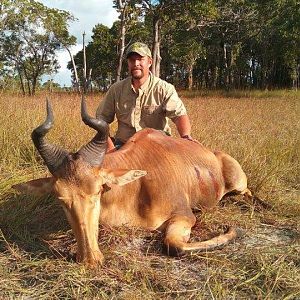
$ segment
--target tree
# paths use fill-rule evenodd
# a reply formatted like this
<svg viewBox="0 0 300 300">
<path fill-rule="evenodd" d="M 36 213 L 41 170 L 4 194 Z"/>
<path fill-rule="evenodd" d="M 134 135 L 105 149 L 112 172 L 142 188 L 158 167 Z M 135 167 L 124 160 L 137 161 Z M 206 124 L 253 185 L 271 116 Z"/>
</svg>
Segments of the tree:
<svg viewBox="0 0 300 300">
<path fill-rule="evenodd" d="M 118 41 L 120 29 L 120 20 L 114 22 L 113 26 L 110 28 L 102 24 L 98 24 L 93 29 L 92 41 L 86 46 L 87 68 L 93 68 L 91 79 L 93 86 L 99 90 L 104 91 L 116 80 L 116 71 L 119 64 L 119 56 L 116 56 L 118 46 Z M 128 26 L 125 38 L 125 45 L 127 45 L 134 41 L 139 40 L 145 41 L 149 35 L 147 30 L 142 22 L 138 22 L 133 26 Z M 83 54 L 80 50 L 74 57 L 75 62 L 80 78 L 82 78 L 83 60 Z M 72 72 L 73 81 L 75 79 L 75 75 L 71 62 L 69 62 L 68 67 Z M 120 74 L 120 78 L 124 78 L 127 71 L 122 69 Z"/>
<path fill-rule="evenodd" d="M 113 72 L 116 68 L 115 51 L 116 37 L 111 34 L 111 29 L 104 25 L 98 23 L 93 29 L 92 41 L 87 45 L 86 50 L 86 57 L 87 69 L 92 69 L 92 75 L 91 79 L 94 85 L 100 90 L 106 90 L 108 86 L 112 83 Z M 78 72 L 81 83 L 83 86 L 82 78 L 83 80 L 83 75 L 82 71 L 84 66 L 83 56 L 83 52 L 81 49 L 74 57 L 75 64 Z M 72 71 L 73 75 L 73 80 L 75 75 L 72 63 L 70 61 L 67 67 Z"/>
<path fill-rule="evenodd" d="M 162 32 L 162 28 L 165 27 L 167 28 L 170 22 L 171 22 L 179 16 L 180 16 L 182 10 L 184 10 L 185 5 L 185 1 L 165 0 L 142 0 L 141 4 L 143 8 L 143 12 L 145 16 L 145 20 L 150 19 L 152 24 L 152 59 L 153 59 L 151 71 L 155 76 L 160 77 L 160 65 L 162 60 L 160 51 L 161 51 Z"/>
<path fill-rule="evenodd" d="M 128 45 L 128 36 L 132 35 L 130 33 L 133 27 L 135 27 L 139 22 L 139 18 L 141 14 L 141 6 L 139 0 L 114 0 L 113 2 L 115 7 L 119 14 L 119 22 L 115 22 L 118 24 L 118 33 L 117 54 L 118 58 L 117 63 L 117 68 L 116 81 L 119 81 L 121 78 L 123 61 L 125 49 Z"/>
<path fill-rule="evenodd" d="M 125 70 L 121 68 L 124 50 L 129 43 L 139 41 L 152 45 L 153 64 L 152 71 L 155 75 L 186 88 L 257 88 L 298 87 L 300 79 L 300 6 L 299 0 L 210 0 L 206 1 L 198 0 L 181 1 L 169 0 L 124 0 L 118 1 L 120 9 L 120 19 L 113 24 L 112 28 L 108 28 L 101 25 L 96 25 L 93 40 L 87 47 L 88 59 L 93 65 L 92 81 L 101 89 L 105 89 L 116 77 L 118 81 L 126 75 Z M 126 22 L 122 24 L 122 13 L 126 3 L 127 10 Z M 78 53 L 76 57 L 79 64 L 83 53 Z"/>
<path fill-rule="evenodd" d="M 176 73 L 180 76 L 180 82 L 186 82 L 184 88 L 192 89 L 194 85 L 194 69 L 198 59 L 206 57 L 206 50 L 204 46 L 205 39 L 208 39 L 209 35 L 207 28 L 215 23 L 216 15 L 217 15 L 215 3 L 211 1 L 198 1 L 195 0 L 191 1 L 187 1 L 184 5 L 184 9 L 180 16 L 172 27 L 172 37 L 171 52 L 172 60 L 181 74 Z"/>
<path fill-rule="evenodd" d="M 0 31 L 4 30 L 8 25 L 9 24 L 13 22 L 13 9 L 11 5 L 11 1 L 9 0 L 2 0 L 0 4 Z"/>
<path fill-rule="evenodd" d="M 115 0 L 114 3 L 115 7 L 120 14 L 119 18 L 120 20 L 120 24 L 119 43 L 118 59 L 117 70 L 116 79 L 117 83 L 120 80 L 122 68 L 123 57 L 125 49 L 125 40 L 126 28 L 126 24 L 128 20 L 129 2 L 130 1 L 124 0 Z"/>
<path fill-rule="evenodd" d="M 187 82 L 186 86 L 188 90 L 192 90 L 194 82 L 193 81 L 193 75 L 194 67 L 198 58 L 201 56 L 204 56 L 205 52 L 204 48 L 201 42 L 194 31 L 187 31 L 184 29 L 180 29 L 182 30 L 177 30 L 174 34 L 174 43 L 171 49 L 172 57 L 173 55 L 173 60 L 176 64 L 180 65 L 184 68 L 186 75 Z"/>
<path fill-rule="evenodd" d="M 258 87 L 264 88 L 281 87 L 297 87 L 297 80 L 299 80 L 300 42 L 300 1 L 292 0 L 265 1 L 264 5 L 259 5 L 259 13 L 260 23 L 264 24 L 259 34 L 256 38 L 251 40 L 252 49 L 254 60 L 254 72 L 258 82 Z"/>
<path fill-rule="evenodd" d="M 48 90 L 49 92 L 58 91 L 62 89 L 60 85 L 58 83 L 54 82 L 53 82 L 52 78 L 51 80 L 49 80 L 43 83 L 42 88 Z"/>
<path fill-rule="evenodd" d="M 1 7 L 1 19 L 5 19 L 6 24 L 5 29 L 1 31 L 0 39 L 1 49 L 1 60 L 6 69 L 10 71 L 13 70 L 18 74 L 23 93 L 27 92 L 30 96 L 35 93 L 37 84 L 42 75 L 52 73 L 56 71 L 58 67 L 55 53 L 62 45 L 71 45 L 75 43 L 75 37 L 69 35 L 67 28 L 69 21 L 75 20 L 70 13 L 61 10 L 48 8 L 41 3 L 30 0 L 10 0 L 5 2 L 6 13 L 3 12 L 3 4 Z"/>
</svg>

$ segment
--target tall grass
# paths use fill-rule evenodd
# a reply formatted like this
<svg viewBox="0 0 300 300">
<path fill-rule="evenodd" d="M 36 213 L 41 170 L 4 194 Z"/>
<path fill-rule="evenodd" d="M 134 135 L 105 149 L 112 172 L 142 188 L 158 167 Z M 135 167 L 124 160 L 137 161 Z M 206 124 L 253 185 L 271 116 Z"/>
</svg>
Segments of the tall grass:
<svg viewBox="0 0 300 300">
<path fill-rule="evenodd" d="M 108 228 L 100 225 L 99 245 L 106 258 L 104 266 L 95 270 L 87 269 L 73 261 L 75 251 L 73 235 L 61 209 L 55 200 L 49 196 L 38 198 L 16 194 L 11 188 L 12 184 L 48 175 L 48 171 L 34 149 L 30 137 L 32 129 L 43 121 L 45 116 L 45 94 L 29 98 L 0 94 L 0 107 L 2 114 L 0 118 L 0 229 L 0 298 L 67 299 L 270 299 L 296 299 L 300 297 L 299 286 L 300 276 L 299 272 L 300 200 L 299 193 L 300 175 L 300 144 L 299 140 L 300 94 L 296 92 L 279 91 L 262 93 L 258 92 L 205 93 L 200 94 L 185 92 L 181 93 L 192 121 L 193 136 L 211 149 L 221 149 L 235 157 L 242 165 L 249 179 L 249 185 L 255 196 L 252 200 L 237 196 L 226 197 L 215 211 L 197 214 L 197 224 L 192 233 L 192 240 L 204 239 L 224 230 L 226 226 L 233 224 L 242 228 L 246 233 L 244 238 L 222 249 L 207 253 L 191 253 L 179 259 L 163 256 L 161 249 L 162 234 L 158 232 L 148 232 L 135 228 Z M 72 152 L 77 149 L 95 134 L 80 121 L 80 96 L 71 94 L 54 94 L 49 96 L 52 102 L 55 118 L 55 126 L 46 138 Z M 100 100 L 100 95 L 87 96 L 89 111 L 93 115 Z"/>
</svg>

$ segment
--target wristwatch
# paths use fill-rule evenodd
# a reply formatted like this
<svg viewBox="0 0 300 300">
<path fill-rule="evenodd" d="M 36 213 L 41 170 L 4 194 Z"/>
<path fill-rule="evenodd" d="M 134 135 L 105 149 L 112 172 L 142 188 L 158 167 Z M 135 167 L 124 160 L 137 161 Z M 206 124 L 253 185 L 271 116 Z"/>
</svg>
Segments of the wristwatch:
<svg viewBox="0 0 300 300">
<path fill-rule="evenodd" d="M 191 141 L 194 139 L 190 136 L 192 135 L 185 135 L 183 136 L 180 137 L 188 140 L 192 140 Z"/>
</svg>

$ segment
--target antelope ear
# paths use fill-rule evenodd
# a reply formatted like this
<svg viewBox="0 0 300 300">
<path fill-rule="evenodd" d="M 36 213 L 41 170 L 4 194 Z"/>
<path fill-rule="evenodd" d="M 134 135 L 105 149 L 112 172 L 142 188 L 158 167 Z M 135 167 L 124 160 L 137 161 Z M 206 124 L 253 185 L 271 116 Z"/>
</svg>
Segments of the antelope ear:
<svg viewBox="0 0 300 300">
<path fill-rule="evenodd" d="M 101 169 L 99 173 L 99 174 L 104 180 L 103 184 L 104 183 L 113 184 L 118 184 L 116 185 L 122 186 L 126 184 L 136 180 L 141 177 L 146 176 L 147 172 L 143 170 L 138 170 L 118 169 Z"/>
<path fill-rule="evenodd" d="M 22 193 L 27 194 L 32 194 L 37 196 L 41 196 L 43 195 L 52 193 L 53 189 L 53 186 L 56 181 L 56 179 L 52 177 L 48 177 L 46 178 L 42 178 L 14 185 L 11 187 Z"/>
</svg>

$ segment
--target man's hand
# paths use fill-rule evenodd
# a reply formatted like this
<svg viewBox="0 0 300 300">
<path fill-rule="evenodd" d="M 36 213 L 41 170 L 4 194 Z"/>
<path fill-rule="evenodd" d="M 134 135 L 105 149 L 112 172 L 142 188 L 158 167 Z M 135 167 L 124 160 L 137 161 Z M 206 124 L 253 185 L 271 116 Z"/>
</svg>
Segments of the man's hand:
<svg viewBox="0 0 300 300">
<path fill-rule="evenodd" d="M 189 135 L 184 135 L 182 136 L 181 137 L 181 138 L 186 139 L 190 141 L 195 142 L 199 144 L 201 143 L 197 140 L 191 137 L 193 136 Z"/>
</svg>

